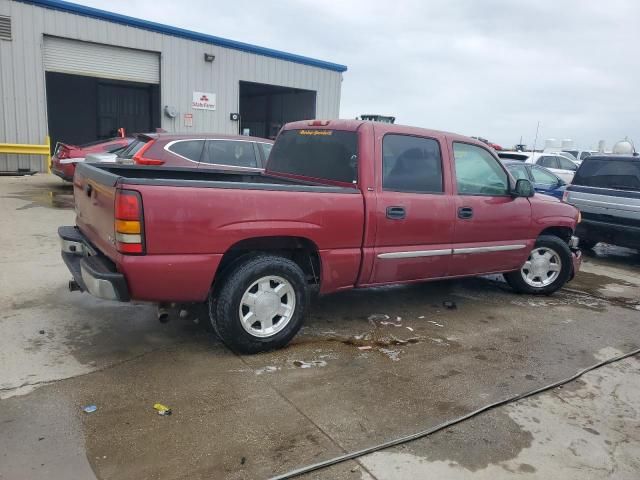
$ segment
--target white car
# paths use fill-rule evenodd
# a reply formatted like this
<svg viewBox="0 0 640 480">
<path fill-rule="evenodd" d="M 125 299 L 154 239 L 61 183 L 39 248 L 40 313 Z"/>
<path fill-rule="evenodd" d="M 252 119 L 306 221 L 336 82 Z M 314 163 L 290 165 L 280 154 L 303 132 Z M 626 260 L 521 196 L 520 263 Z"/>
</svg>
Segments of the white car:
<svg viewBox="0 0 640 480">
<path fill-rule="evenodd" d="M 566 155 L 570 154 L 560 153 L 519 152 L 497 152 L 499 157 L 505 159 L 519 160 L 527 163 L 539 165 L 548 169 L 568 184 L 570 184 L 579 166 Z"/>
<path fill-rule="evenodd" d="M 597 154 L 598 152 L 594 150 L 564 150 L 563 152 L 571 155 L 579 165 L 586 158 L 594 154 Z"/>
</svg>

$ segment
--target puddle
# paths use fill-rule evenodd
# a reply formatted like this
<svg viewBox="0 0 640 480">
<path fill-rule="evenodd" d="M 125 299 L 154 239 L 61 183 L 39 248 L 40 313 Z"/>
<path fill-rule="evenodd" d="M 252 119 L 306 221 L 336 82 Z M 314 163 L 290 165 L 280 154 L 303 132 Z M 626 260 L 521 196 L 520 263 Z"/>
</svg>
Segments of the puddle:
<svg viewBox="0 0 640 480">
<path fill-rule="evenodd" d="M 63 186 L 59 188 L 53 188 L 49 190 L 33 190 L 9 195 L 2 197 L 22 200 L 29 203 L 15 209 L 17 210 L 25 210 L 38 207 L 42 207 L 58 209 L 74 209 L 74 204 L 73 191 L 72 186 Z"/>
<path fill-rule="evenodd" d="M 511 304 L 524 307 L 544 307 L 573 306 L 578 306 L 592 309 L 602 311 L 608 306 L 609 302 L 592 297 L 588 295 L 572 294 L 565 292 L 561 292 L 552 297 L 533 297 L 522 300 L 511 300 Z"/>
</svg>

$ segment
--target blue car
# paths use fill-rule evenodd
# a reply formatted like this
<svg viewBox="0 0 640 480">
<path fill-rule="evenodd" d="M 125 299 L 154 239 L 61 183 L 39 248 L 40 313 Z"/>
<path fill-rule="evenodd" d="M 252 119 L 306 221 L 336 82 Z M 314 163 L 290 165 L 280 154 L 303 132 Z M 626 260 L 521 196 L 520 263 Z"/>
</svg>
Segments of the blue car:
<svg viewBox="0 0 640 480">
<path fill-rule="evenodd" d="M 552 196 L 561 199 L 566 188 L 566 183 L 556 175 L 547 169 L 543 167 L 533 164 L 526 164 L 521 161 L 515 160 L 501 160 L 504 165 L 516 180 L 521 179 L 529 179 L 533 184 L 536 192 Z"/>
</svg>

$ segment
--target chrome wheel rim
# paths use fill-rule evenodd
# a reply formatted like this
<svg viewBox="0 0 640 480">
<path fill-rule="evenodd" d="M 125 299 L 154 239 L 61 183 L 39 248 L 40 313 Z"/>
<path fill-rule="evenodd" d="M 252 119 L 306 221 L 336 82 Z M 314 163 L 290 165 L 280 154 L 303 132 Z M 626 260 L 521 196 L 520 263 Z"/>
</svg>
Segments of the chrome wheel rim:
<svg viewBox="0 0 640 480">
<path fill-rule="evenodd" d="M 546 247 L 539 247 L 532 250 L 527 260 L 521 268 L 521 274 L 523 279 L 528 285 L 538 288 L 547 286 L 551 284 L 557 279 L 561 272 L 562 268 L 562 261 L 557 252 L 550 248 Z"/>
<path fill-rule="evenodd" d="M 265 276 L 255 281 L 243 294 L 239 307 L 239 316 L 241 325 L 246 332 L 255 337 L 262 338 L 273 336 L 283 330 L 292 319 L 296 304 L 295 293 L 293 287 L 290 282 L 280 276 Z"/>
</svg>

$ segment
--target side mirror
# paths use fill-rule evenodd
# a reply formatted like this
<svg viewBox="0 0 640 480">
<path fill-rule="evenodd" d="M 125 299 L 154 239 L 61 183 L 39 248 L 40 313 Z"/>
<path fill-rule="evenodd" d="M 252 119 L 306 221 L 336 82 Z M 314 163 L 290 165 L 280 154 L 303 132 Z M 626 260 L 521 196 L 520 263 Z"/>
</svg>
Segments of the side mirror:
<svg viewBox="0 0 640 480">
<path fill-rule="evenodd" d="M 535 191 L 532 183 L 527 179 L 518 179 L 514 189 L 511 194 L 515 197 L 521 197 L 528 198 L 534 196 Z"/>
</svg>

